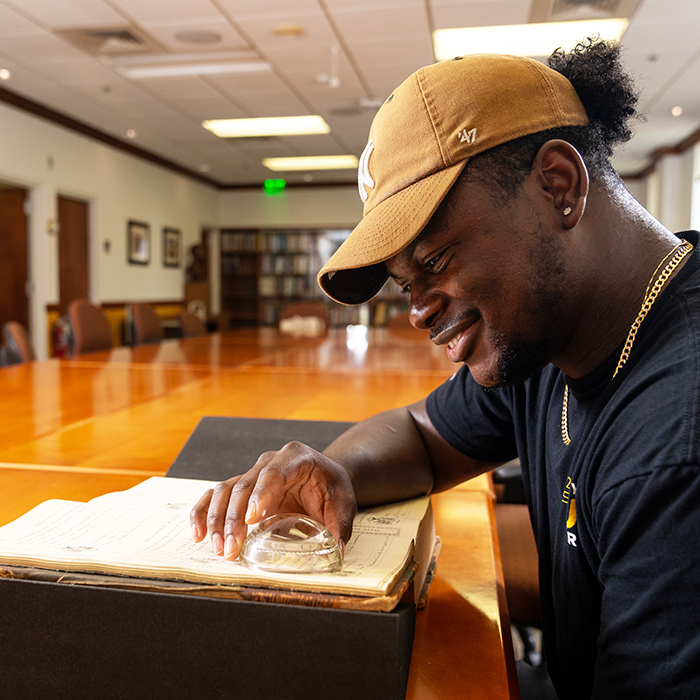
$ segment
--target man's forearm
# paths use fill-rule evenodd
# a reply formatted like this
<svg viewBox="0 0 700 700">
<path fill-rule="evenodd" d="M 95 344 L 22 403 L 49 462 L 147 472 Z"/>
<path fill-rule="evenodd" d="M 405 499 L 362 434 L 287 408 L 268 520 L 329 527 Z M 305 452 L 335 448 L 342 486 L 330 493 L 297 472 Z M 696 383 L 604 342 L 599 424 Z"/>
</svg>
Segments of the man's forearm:
<svg viewBox="0 0 700 700">
<path fill-rule="evenodd" d="M 323 453 L 346 468 L 350 475 L 359 507 L 411 498 L 428 493 L 432 490 L 434 477 L 429 456 L 417 426 L 408 408 L 400 408 L 378 414 L 352 427 L 332 443 Z"/>
</svg>

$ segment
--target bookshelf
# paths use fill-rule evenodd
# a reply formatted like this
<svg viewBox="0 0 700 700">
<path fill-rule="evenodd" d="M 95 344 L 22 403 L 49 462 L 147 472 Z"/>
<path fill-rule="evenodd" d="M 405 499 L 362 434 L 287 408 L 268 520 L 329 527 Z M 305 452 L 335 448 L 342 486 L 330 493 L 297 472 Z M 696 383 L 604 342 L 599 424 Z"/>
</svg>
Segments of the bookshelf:
<svg viewBox="0 0 700 700">
<path fill-rule="evenodd" d="M 367 322 L 385 325 L 389 317 L 407 307 L 407 299 L 400 295 L 394 285 L 387 285 L 374 301 L 363 307 L 348 307 L 332 301 L 323 294 L 316 281 L 316 274 L 348 234 L 349 230 L 323 229 L 240 229 L 225 228 L 220 230 L 221 242 L 221 309 L 225 327 L 238 327 L 248 325 L 276 325 L 283 309 L 291 303 L 304 301 L 323 302 L 328 311 L 331 325 L 338 326 Z"/>
</svg>

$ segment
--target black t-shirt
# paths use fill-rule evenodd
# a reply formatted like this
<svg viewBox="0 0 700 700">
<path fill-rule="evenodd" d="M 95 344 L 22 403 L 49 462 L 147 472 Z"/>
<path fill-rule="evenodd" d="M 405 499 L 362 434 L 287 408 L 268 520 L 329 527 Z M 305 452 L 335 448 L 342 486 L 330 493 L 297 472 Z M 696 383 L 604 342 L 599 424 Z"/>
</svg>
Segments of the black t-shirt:
<svg viewBox="0 0 700 700">
<path fill-rule="evenodd" d="M 453 447 L 477 459 L 499 463 L 519 456 L 539 552 L 543 629 L 549 672 L 561 698 L 651 698 L 700 699 L 700 256 L 697 231 L 681 234 L 696 247 L 684 267 L 664 290 L 641 325 L 628 361 L 612 381 L 621 347 L 590 375 L 573 381 L 551 364 L 520 386 L 486 391 L 475 383 L 465 366 L 428 397 L 428 413 L 437 430 Z M 571 445 L 563 444 L 561 424 L 565 382 L 570 388 L 568 412 Z"/>
</svg>

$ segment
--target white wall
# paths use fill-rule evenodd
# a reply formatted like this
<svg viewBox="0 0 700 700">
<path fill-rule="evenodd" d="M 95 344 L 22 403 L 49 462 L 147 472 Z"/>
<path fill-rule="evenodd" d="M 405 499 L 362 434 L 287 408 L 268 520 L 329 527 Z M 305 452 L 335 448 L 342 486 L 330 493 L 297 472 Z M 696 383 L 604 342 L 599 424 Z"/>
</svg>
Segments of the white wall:
<svg viewBox="0 0 700 700">
<path fill-rule="evenodd" d="M 654 171 L 648 179 L 647 200 L 647 208 L 662 224 L 672 231 L 677 232 L 689 229 L 691 225 L 691 214 L 693 171 L 693 149 L 689 149 L 683 153 L 676 155 L 668 155 L 659 160 Z"/>
<path fill-rule="evenodd" d="M 200 238 L 201 227 L 216 225 L 218 191 L 212 188 L 7 105 L 0 104 L 0 181 L 29 189 L 32 207 L 29 224 L 30 280 L 34 288 L 30 298 L 30 331 L 38 354 L 43 357 L 47 346 L 45 315 L 46 305 L 58 302 L 57 236 L 49 231 L 51 221 L 56 219 L 57 196 L 66 195 L 90 202 L 91 296 L 94 302 L 177 299 L 183 296 L 185 251 Z M 151 227 L 151 260 L 149 266 L 131 265 L 127 263 L 126 231 L 129 218 L 148 222 Z M 167 268 L 162 265 L 162 231 L 164 225 L 182 230 L 183 263 L 180 268 Z"/>
<path fill-rule="evenodd" d="M 648 186 L 646 178 L 642 179 L 625 179 L 623 178 L 625 186 L 636 200 L 643 206 L 647 207 L 647 192 Z"/>
<path fill-rule="evenodd" d="M 219 206 L 218 219 L 221 226 L 282 228 L 309 227 L 352 228 L 362 219 L 362 203 L 356 186 L 351 186 L 337 186 L 290 188 L 275 196 L 268 196 L 260 189 L 247 189 L 224 191 L 219 195 Z M 352 173 L 350 179 L 355 178 Z"/>
</svg>

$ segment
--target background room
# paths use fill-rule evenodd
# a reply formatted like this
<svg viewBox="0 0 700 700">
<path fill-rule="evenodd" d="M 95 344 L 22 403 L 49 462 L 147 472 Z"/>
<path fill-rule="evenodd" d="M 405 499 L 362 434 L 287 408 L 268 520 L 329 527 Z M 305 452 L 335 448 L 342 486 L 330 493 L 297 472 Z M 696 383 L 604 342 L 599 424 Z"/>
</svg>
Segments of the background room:
<svg viewBox="0 0 700 700">
<path fill-rule="evenodd" d="M 17 320 L 26 325 L 38 358 L 53 355 L 52 329 L 72 298 L 83 297 L 107 311 L 116 342 L 124 341 L 125 308 L 132 302 L 150 302 L 167 320 L 188 302 L 185 286 L 193 245 L 204 243 L 207 254 L 207 316 L 227 324 L 276 322 L 283 305 L 294 298 L 321 300 L 311 273 L 331 241 L 342 237 L 362 216 L 355 173 L 374 112 L 394 87 L 416 68 L 437 60 L 434 38 L 439 29 L 474 28 L 615 17 L 630 21 L 622 35 L 626 61 L 640 81 L 645 120 L 615 161 L 634 195 L 671 229 L 680 230 L 698 221 L 694 199 L 700 102 L 696 80 L 700 10 L 691 0 L 675 3 L 673 12 L 660 0 L 496 0 L 487 3 L 440 0 L 389 0 L 367 4 L 336 0 L 296 0 L 284 3 L 223 0 L 179 0 L 166 5 L 125 0 L 31 0 L 21 3 L 0 1 L 0 171 L 3 245 L 0 321 Z M 210 119 L 305 116 L 320 116 L 324 133 L 221 138 L 201 124 Z M 222 230 L 261 233 L 256 258 L 244 261 Z M 272 165 L 266 159 L 341 155 L 350 161 L 321 171 L 316 164 Z M 402 305 L 390 292 L 390 303 L 376 302 L 361 318 L 383 325 Z M 243 292 L 226 277 L 241 265 L 256 268 Z M 135 257 L 130 249 L 133 222 L 143 227 L 141 252 Z M 270 235 L 303 234 L 304 239 L 290 238 L 291 245 L 311 246 L 307 251 L 281 249 L 286 240 L 266 238 Z M 273 193 L 264 191 L 264 182 L 283 180 L 287 186 Z M 453 50 L 465 51 L 478 40 L 470 36 Z M 333 323 L 359 319 L 337 310 Z"/>
</svg>

